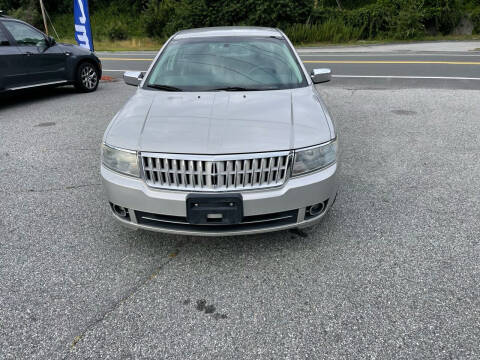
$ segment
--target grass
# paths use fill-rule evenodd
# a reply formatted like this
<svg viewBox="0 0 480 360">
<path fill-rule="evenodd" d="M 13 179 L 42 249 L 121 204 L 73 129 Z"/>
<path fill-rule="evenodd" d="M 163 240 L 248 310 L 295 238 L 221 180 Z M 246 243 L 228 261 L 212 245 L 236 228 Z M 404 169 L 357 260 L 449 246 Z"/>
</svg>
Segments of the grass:
<svg viewBox="0 0 480 360">
<path fill-rule="evenodd" d="M 160 40 L 143 37 L 144 38 L 133 38 L 125 40 L 119 40 L 113 41 L 105 39 L 94 39 L 94 45 L 95 51 L 158 51 L 161 47 L 165 41 Z M 71 43 L 76 44 L 76 40 L 69 38 L 62 38 L 59 42 Z"/>
<path fill-rule="evenodd" d="M 344 24 L 338 20 L 328 20 L 327 22 L 319 24 L 294 24 L 285 28 L 285 32 L 292 42 L 296 44 L 303 43 L 328 42 L 329 43 L 342 43 L 350 41 L 355 41 L 359 39 L 363 30 L 363 29 L 351 27 Z"/>
<path fill-rule="evenodd" d="M 403 44 L 423 42 L 438 41 L 480 41 L 480 35 L 447 35 L 445 36 L 440 35 L 436 36 L 427 36 L 409 40 L 387 39 L 362 40 L 346 41 L 341 43 L 325 42 L 302 42 L 296 43 L 293 45 L 300 47 L 330 46 L 351 46 L 391 44 Z M 480 47 L 474 50 L 476 51 L 480 51 Z"/>
<path fill-rule="evenodd" d="M 383 44 L 406 43 L 425 41 L 480 41 L 480 35 L 458 35 L 436 36 L 427 36 L 412 40 L 399 40 L 387 39 L 365 40 L 349 40 L 341 41 L 337 37 L 334 41 L 324 40 L 315 41 L 316 37 L 310 37 L 311 41 L 295 41 L 288 32 L 287 34 L 291 39 L 295 46 L 305 47 L 337 45 L 368 45 Z M 144 37 L 135 37 L 125 40 L 118 40 L 114 41 L 107 39 L 98 39 L 94 38 L 95 51 L 158 51 L 164 43 L 164 39 L 155 39 Z M 63 38 L 59 41 L 69 43 L 77 43 L 73 38 Z M 474 50 L 480 52 L 480 47 Z"/>
</svg>

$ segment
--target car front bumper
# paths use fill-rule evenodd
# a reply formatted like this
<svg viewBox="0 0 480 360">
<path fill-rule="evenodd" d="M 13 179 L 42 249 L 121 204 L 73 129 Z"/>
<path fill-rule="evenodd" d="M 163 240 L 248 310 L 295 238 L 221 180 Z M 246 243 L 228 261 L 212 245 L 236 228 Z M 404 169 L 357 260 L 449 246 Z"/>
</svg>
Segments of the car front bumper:
<svg viewBox="0 0 480 360">
<path fill-rule="evenodd" d="M 242 191 L 244 223 L 236 225 L 192 225 L 186 222 L 186 196 L 192 192 L 158 189 L 149 187 L 143 180 L 123 175 L 101 166 L 101 174 L 107 198 L 112 207 L 114 217 L 123 224 L 131 228 L 187 235 L 214 236 L 237 235 L 260 233 L 298 227 L 309 227 L 320 221 L 335 201 L 338 187 L 337 182 L 337 163 L 325 169 L 305 175 L 288 179 L 284 185 L 276 188 Z M 322 204 L 322 210 L 313 216 L 309 214 L 309 207 L 317 204 Z M 115 210 L 122 206 L 126 211 L 126 216 L 120 216 Z M 219 193 L 210 193 L 214 196 Z"/>
</svg>

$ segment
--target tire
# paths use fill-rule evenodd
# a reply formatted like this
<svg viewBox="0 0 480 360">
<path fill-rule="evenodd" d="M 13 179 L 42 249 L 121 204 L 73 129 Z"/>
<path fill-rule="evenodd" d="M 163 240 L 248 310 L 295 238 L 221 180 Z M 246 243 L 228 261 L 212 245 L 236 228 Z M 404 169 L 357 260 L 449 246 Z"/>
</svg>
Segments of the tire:
<svg viewBox="0 0 480 360">
<path fill-rule="evenodd" d="M 93 63 L 89 62 L 82 62 L 77 68 L 75 84 L 74 85 L 77 91 L 85 93 L 92 92 L 96 90 L 98 86 L 99 82 L 99 72 L 97 68 Z"/>
</svg>

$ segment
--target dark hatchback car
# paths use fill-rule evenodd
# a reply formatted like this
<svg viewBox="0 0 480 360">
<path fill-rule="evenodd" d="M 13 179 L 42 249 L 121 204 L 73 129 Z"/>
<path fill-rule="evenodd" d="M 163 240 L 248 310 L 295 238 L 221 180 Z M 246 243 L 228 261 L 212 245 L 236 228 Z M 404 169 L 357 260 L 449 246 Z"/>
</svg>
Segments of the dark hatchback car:
<svg viewBox="0 0 480 360">
<path fill-rule="evenodd" d="M 58 43 L 52 38 L 27 23 L 0 14 L 0 93 L 8 91 L 48 85 L 52 86 L 73 84 L 80 92 L 90 92 L 96 90 L 101 76 L 101 62 L 95 54 L 87 49 L 74 45 Z"/>
</svg>

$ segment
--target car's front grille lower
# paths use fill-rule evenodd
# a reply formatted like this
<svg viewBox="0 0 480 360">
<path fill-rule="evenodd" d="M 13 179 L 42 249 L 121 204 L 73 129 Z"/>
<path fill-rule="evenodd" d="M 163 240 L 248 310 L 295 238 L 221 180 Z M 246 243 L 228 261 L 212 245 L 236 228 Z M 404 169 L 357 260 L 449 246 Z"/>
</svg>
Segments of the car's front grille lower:
<svg viewBox="0 0 480 360">
<path fill-rule="evenodd" d="M 248 231 L 279 227 L 297 223 L 298 209 L 276 213 L 248 216 L 243 217 L 242 222 L 238 224 L 230 225 L 191 225 L 185 217 L 164 215 L 144 212 L 135 210 L 136 217 L 138 224 L 172 230 L 183 231 L 215 232 L 244 231 Z"/>
<path fill-rule="evenodd" d="M 288 176 L 291 159 L 291 154 L 287 152 L 279 152 L 275 153 L 269 153 L 234 155 L 218 156 L 195 156 L 153 153 L 141 153 L 144 179 L 149 186 L 160 188 L 194 191 L 226 191 L 245 190 L 272 187 L 283 185 Z"/>
</svg>

